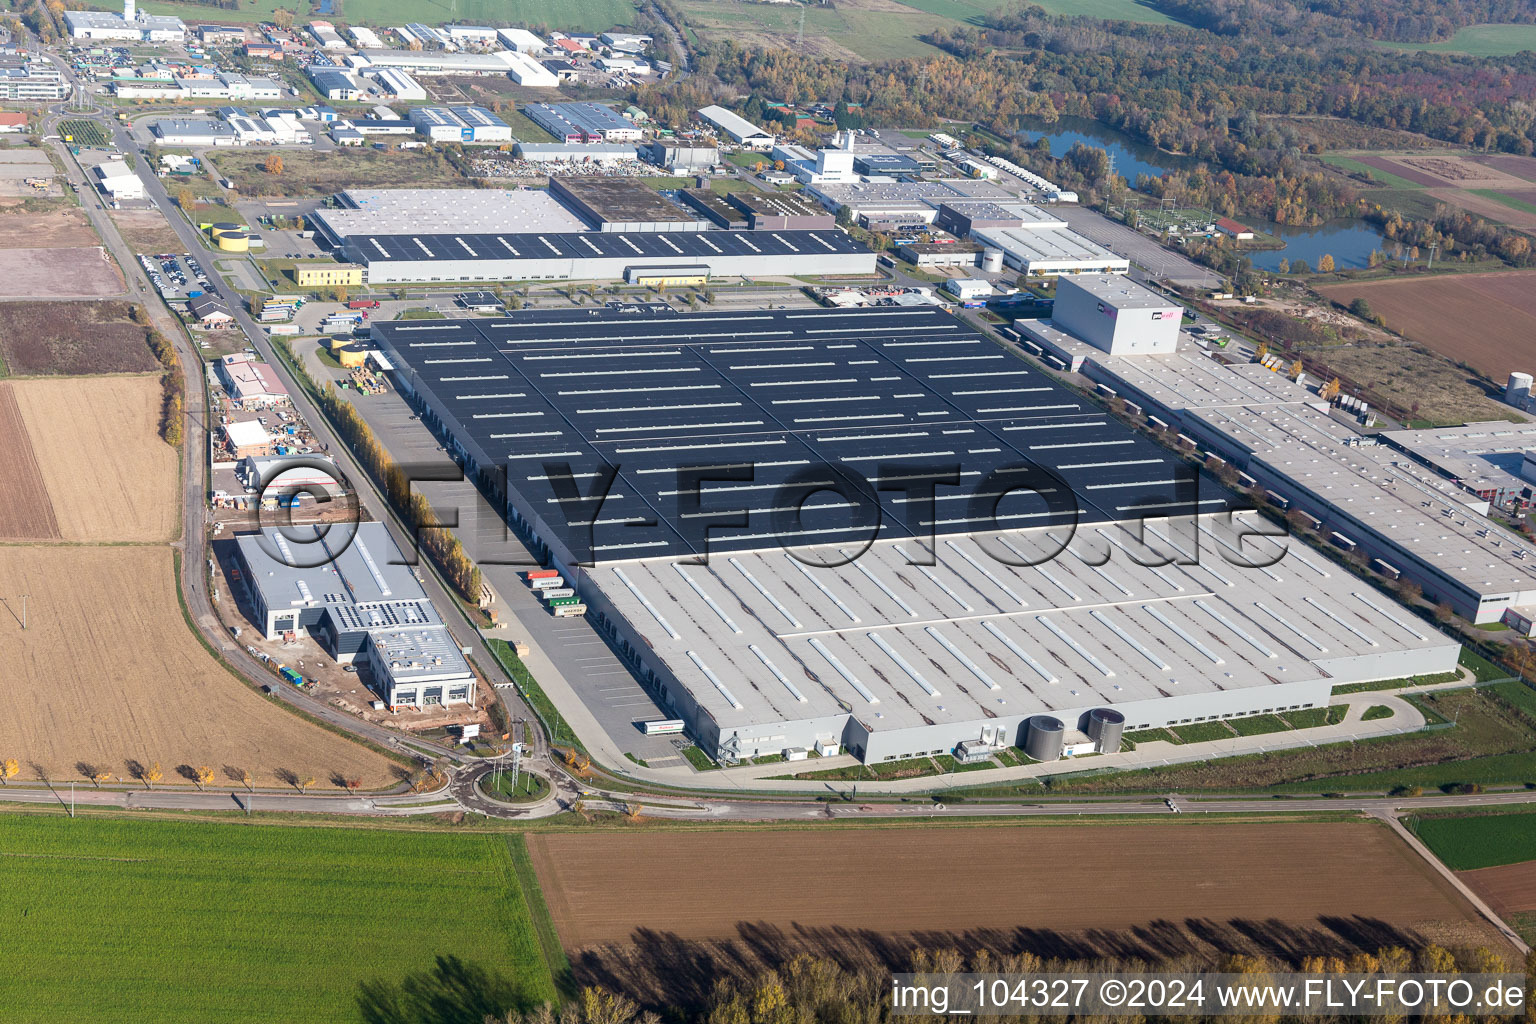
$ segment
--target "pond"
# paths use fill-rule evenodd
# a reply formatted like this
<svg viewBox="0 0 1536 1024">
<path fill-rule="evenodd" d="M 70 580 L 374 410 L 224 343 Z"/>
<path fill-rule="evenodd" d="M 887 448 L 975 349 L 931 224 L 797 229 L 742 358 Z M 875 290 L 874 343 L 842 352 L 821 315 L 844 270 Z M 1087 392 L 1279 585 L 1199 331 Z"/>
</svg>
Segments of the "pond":
<svg viewBox="0 0 1536 1024">
<path fill-rule="evenodd" d="M 1366 222 L 1351 218 L 1335 220 L 1316 227 L 1282 226 L 1260 218 L 1240 217 L 1242 221 L 1259 231 L 1281 238 L 1287 243 L 1285 248 L 1249 252 L 1255 267 L 1274 272 L 1281 259 L 1307 261 L 1314 269 L 1322 255 L 1331 254 L 1338 269 L 1367 267 L 1370 251 L 1388 247 L 1380 232 Z M 1158 176 L 1166 171 L 1188 169 L 1198 164 L 1197 160 L 1163 152 L 1089 119 L 1063 117 L 1053 124 L 1026 120 L 1017 134 L 1030 143 L 1047 137 L 1052 156 L 1063 157 L 1076 142 L 1102 149 L 1114 157 L 1114 170 L 1133 184 L 1139 175 Z"/>
</svg>

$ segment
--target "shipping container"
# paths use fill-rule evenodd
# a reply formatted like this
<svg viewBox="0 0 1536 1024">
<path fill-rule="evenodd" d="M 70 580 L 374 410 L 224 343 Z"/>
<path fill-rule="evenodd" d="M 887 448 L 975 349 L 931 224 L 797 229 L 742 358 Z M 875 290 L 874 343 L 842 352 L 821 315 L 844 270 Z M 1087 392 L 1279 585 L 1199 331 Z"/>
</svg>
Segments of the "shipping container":
<svg viewBox="0 0 1536 1024">
<path fill-rule="evenodd" d="M 553 609 L 554 617 L 575 617 L 584 616 L 586 612 L 586 606 L 583 604 L 573 604 L 571 605 L 563 605 Z"/>
<path fill-rule="evenodd" d="M 544 589 L 537 592 L 547 601 L 550 601 L 554 599 L 575 596 L 575 589 L 567 587 L 565 588 L 558 588 Z"/>
<path fill-rule="evenodd" d="M 558 575 L 554 575 L 530 580 L 530 586 L 536 590 L 541 590 L 564 587 L 564 578 Z"/>
<path fill-rule="evenodd" d="M 561 574 L 557 570 L 540 570 L 530 571 L 525 574 L 529 581 L 546 578 L 557 577 Z"/>
<path fill-rule="evenodd" d="M 679 734 L 683 732 L 685 727 L 684 720 L 675 719 L 671 720 L 654 720 L 641 723 L 643 732 L 647 735 L 656 735 Z"/>
<path fill-rule="evenodd" d="M 346 303 L 347 309 L 357 310 L 378 308 L 381 303 L 377 300 L 353 300 Z"/>
<path fill-rule="evenodd" d="M 576 604 L 580 603 L 580 599 L 574 596 L 557 598 L 548 601 L 551 607 L 556 607 Z"/>
</svg>

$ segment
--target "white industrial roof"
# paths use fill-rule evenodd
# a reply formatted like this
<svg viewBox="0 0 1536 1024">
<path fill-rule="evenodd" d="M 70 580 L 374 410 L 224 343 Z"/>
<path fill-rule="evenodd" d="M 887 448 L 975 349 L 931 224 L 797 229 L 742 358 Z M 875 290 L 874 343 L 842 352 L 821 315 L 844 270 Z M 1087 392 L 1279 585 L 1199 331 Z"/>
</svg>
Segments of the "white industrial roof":
<svg viewBox="0 0 1536 1024">
<path fill-rule="evenodd" d="M 915 541 L 879 542 L 849 564 L 834 568 L 809 567 L 783 550 L 767 549 L 713 557 L 707 567 L 656 559 L 586 570 L 611 601 L 722 727 L 849 714 L 876 731 L 965 722 L 1323 678 L 1357 656 L 1442 647 L 1450 641 L 1366 585 L 1294 545 L 1269 568 L 1237 568 L 1221 555 L 1231 544 L 1204 523 L 1199 565 L 1156 564 L 1119 523 L 1080 528 L 1070 551 L 1037 566 L 1009 566 L 989 553 L 1010 542 L 1023 552 L 1040 531 L 940 537 L 935 565 L 913 565 L 920 552 Z M 1152 536 L 1160 552 L 1188 548 L 1188 536 Z"/>
<path fill-rule="evenodd" d="M 1516 492 L 1534 485 L 1519 475 L 1525 452 L 1536 450 L 1536 424 L 1499 421 L 1471 423 L 1455 427 L 1383 432 L 1381 436 L 1390 443 L 1436 467 L 1473 492 L 1499 491 Z"/>
<path fill-rule="evenodd" d="M 718 104 L 700 108 L 698 112 L 701 117 L 738 139 L 753 137 L 771 137 L 772 133 L 768 132 Z"/>
<path fill-rule="evenodd" d="M 426 230 L 441 234 L 470 233 L 585 232 L 587 225 L 546 191 L 506 189 L 353 189 L 341 193 L 341 200 L 353 208 L 316 210 L 311 216 L 337 237 L 372 234 L 395 234 Z"/>
<path fill-rule="evenodd" d="M 1067 278 L 1064 283 L 1070 288 L 1074 287 L 1117 309 L 1169 309 L 1183 311 L 1178 303 L 1154 292 L 1122 275 L 1086 274 Z"/>
<path fill-rule="evenodd" d="M 1252 452 L 1254 462 L 1301 485 L 1321 500 L 1361 522 L 1479 594 L 1536 590 L 1536 548 L 1469 509 L 1465 492 L 1399 452 L 1364 438 L 1309 405 L 1213 408 L 1187 414 Z"/>
<path fill-rule="evenodd" d="M 254 420 L 233 422 L 226 424 L 224 428 L 227 436 L 235 448 L 267 444 L 272 439 L 260 423 Z"/>
<path fill-rule="evenodd" d="M 1128 269 L 1129 261 L 1104 247 L 1072 231 L 1046 228 L 977 228 L 972 231 L 973 239 L 985 245 L 1004 250 L 1016 259 L 1026 262 L 1081 262 L 1095 264 L 1122 264 Z"/>
</svg>

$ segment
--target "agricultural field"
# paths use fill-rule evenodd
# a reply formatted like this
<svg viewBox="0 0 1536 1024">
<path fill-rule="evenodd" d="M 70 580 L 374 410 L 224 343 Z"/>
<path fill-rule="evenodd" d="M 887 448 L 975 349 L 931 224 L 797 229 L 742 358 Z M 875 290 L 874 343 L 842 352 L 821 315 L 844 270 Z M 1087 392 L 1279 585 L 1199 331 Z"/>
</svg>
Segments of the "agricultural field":
<svg viewBox="0 0 1536 1024">
<path fill-rule="evenodd" d="M 936 54 L 937 50 L 920 39 L 923 34 L 958 23 L 979 24 L 986 15 L 1005 6 L 1004 0 L 844 0 L 835 6 L 742 2 L 738 0 L 682 0 L 680 6 L 687 27 L 704 39 L 730 37 L 745 45 L 797 49 L 822 56 L 871 61 Z M 1171 19 L 1148 4 L 1132 0 L 1044 0 L 1040 5 L 1050 12 L 1150 23 L 1168 23 Z M 804 31 L 801 39 L 801 9 L 804 13 Z"/>
<path fill-rule="evenodd" d="M 553 1000 L 557 992 L 534 925 L 538 893 L 526 894 L 515 871 L 517 837 L 423 833 L 387 830 L 289 827 L 9 814 L 0 819 L 0 854 L 8 868 L 0 906 L 12 942 L 0 1021 L 140 1021 L 242 1024 L 275 1018 L 311 1022 L 430 1019 L 395 1007 L 400 1016 L 368 1016 L 404 977 L 428 972 L 438 957 L 460 959 L 468 979 L 483 970 L 490 984 L 465 987 L 482 998 L 472 1019 Z M 422 995 L 464 998 L 464 992 L 431 985 Z"/>
<path fill-rule="evenodd" d="M 177 529 L 177 454 L 157 436 L 162 401 L 160 379 L 150 376 L 15 380 L 9 385 L 51 506 L 59 537 L 75 543 L 170 541 Z M 58 415 L 66 407 L 71 415 Z"/>
<path fill-rule="evenodd" d="M 425 8 L 416 0 L 347 0 L 345 7 L 347 23 L 359 25 L 384 26 L 416 21 L 440 24 L 451 21 L 474 24 L 526 23 L 571 31 L 597 32 L 633 24 L 635 6 L 622 0 L 457 0 L 453 6 L 443 2 Z M 283 0 L 253 0 L 236 10 L 218 10 L 217 22 L 251 24 L 272 19 L 275 10 L 286 7 Z M 140 8 L 155 14 L 168 14 L 199 22 L 210 17 L 205 4 L 149 0 Z M 83 7 L 107 10 L 121 10 L 120 4 L 114 9 L 109 0 L 88 0 Z M 342 17 L 338 6 L 335 17 Z"/>
<path fill-rule="evenodd" d="M 439 188 L 469 187 L 469 183 L 437 152 L 430 150 L 396 150 L 392 152 L 369 149 L 340 149 L 323 153 L 282 152 L 284 168 L 281 174 L 268 173 L 264 168 L 269 153 L 220 151 L 215 158 L 219 171 L 234 182 L 238 191 L 247 197 L 325 195 L 349 188 L 385 188 L 394 187 Z"/>
<path fill-rule="evenodd" d="M 1357 298 L 1365 298 L 1388 327 L 1454 361 L 1467 363 L 1500 386 L 1510 372 L 1536 366 L 1536 269 L 1499 273 L 1456 275 L 1330 285 L 1318 289 L 1325 297 L 1347 304 Z"/>
<path fill-rule="evenodd" d="M 1488 942 L 1489 931 L 1452 887 L 1385 827 L 1367 822 L 1220 823 L 1193 819 L 1176 823 L 747 830 L 528 835 L 528 851 L 579 984 L 612 972 L 640 990 L 667 985 L 667 966 L 687 962 L 693 974 L 713 951 L 721 964 L 792 955 L 800 950 L 901 963 L 914 940 L 930 947 L 984 943 L 1000 953 L 1023 950 L 1069 956 L 1167 954 L 1168 950 L 1258 952 L 1278 938 L 1318 951 L 1442 938 Z M 1355 933 L 1344 922 L 1372 921 L 1369 938 Z M 624 968 L 656 973 L 631 979 Z M 963 861 L 962 873 L 942 868 Z M 1110 934 L 1118 946 L 1100 944 Z"/>
<path fill-rule="evenodd" d="M 1528 940 L 1536 937 L 1536 812 L 1527 810 L 1504 813 L 1416 816 L 1407 823 L 1425 844 L 1500 916 Z"/>
<path fill-rule="evenodd" d="M 60 537 L 59 528 L 35 452 L 32 447 L 11 383 L 0 381 L 0 437 L 6 440 L 0 451 L 0 510 L 0 541 L 15 540 L 56 539 Z"/>
<path fill-rule="evenodd" d="M 1416 43 L 1378 41 L 1376 45 L 1386 48 L 1461 54 L 1477 57 L 1491 57 L 1506 56 L 1536 49 L 1536 24 L 1480 24 L 1461 28 L 1448 40 L 1442 42 Z"/>
<path fill-rule="evenodd" d="M 1506 813 L 1471 814 L 1456 815 L 1440 814 L 1415 816 L 1409 823 L 1413 832 L 1451 869 L 1462 871 L 1502 866 L 1536 859 L 1536 811 L 1525 810 Z"/>
<path fill-rule="evenodd" d="M 1367 174 L 1391 190 L 1423 189 L 1427 202 L 1454 205 L 1490 220 L 1524 230 L 1536 230 L 1536 181 L 1530 169 L 1536 162 L 1524 157 L 1505 158 L 1455 151 L 1406 152 L 1325 156 L 1324 163 L 1352 172 Z"/>
<path fill-rule="evenodd" d="M 89 302 L 17 302 L 0 304 L 0 359 L 11 376 L 74 375 L 153 372 L 160 367 L 147 345 L 148 329 L 132 321 L 132 305 L 122 301 Z"/>
<path fill-rule="evenodd" d="M 103 148 L 110 146 L 110 139 L 107 133 L 98 122 L 88 119 L 67 119 L 60 122 L 58 126 L 60 136 L 73 144 L 93 148 Z"/>
<path fill-rule="evenodd" d="M 160 763 L 165 783 L 188 784 L 179 771 L 184 766 L 210 765 L 222 787 L 235 784 L 241 768 L 250 771 L 259 786 L 286 785 L 292 776 L 313 778 L 322 790 L 348 778 L 359 778 L 367 789 L 394 785 L 393 763 L 366 748 L 297 717 L 240 682 L 201 645 L 184 621 L 175 586 L 172 551 L 164 545 L 70 546 L 0 546 L 0 665 L 5 665 L 7 686 L 27 699 L 10 701 L 0 713 L 0 755 L 19 759 L 23 777 L 84 781 L 90 767 L 132 782 L 141 767 Z M 28 594 L 28 627 L 23 631 L 19 595 Z"/>
</svg>

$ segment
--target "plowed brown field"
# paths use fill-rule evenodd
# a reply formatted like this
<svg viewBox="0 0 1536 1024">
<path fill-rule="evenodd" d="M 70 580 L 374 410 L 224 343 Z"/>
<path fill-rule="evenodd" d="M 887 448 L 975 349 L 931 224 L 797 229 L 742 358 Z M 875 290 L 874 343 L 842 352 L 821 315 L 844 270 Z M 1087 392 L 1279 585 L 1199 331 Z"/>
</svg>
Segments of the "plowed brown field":
<svg viewBox="0 0 1536 1024">
<path fill-rule="evenodd" d="M 10 384 L 0 381 L 0 540 L 56 539 L 61 535 L 32 445 Z"/>
<path fill-rule="evenodd" d="M 1329 921 L 1369 922 L 1377 928 L 1441 934 L 1447 928 L 1486 939 L 1491 932 L 1454 888 L 1382 826 L 1364 823 L 1203 823 L 997 828 L 912 828 L 529 835 L 528 846 L 561 939 L 568 948 L 635 941 L 642 931 L 687 940 L 730 940 L 762 929 L 868 931 L 885 935 L 996 929 L 1075 933 L 1131 930 L 1160 924 L 1175 932 L 1200 920 L 1219 928 L 1304 929 Z"/>
<path fill-rule="evenodd" d="M 1472 890 L 1485 900 L 1494 912 L 1507 919 L 1512 915 L 1524 912 L 1536 912 L 1536 860 L 1461 872 L 1457 874 Z"/>
<path fill-rule="evenodd" d="M 64 546 L 0 546 L 0 658 L 7 698 L 0 705 L 0 755 L 19 759 L 23 778 L 81 779 L 87 765 L 130 779 L 134 763 L 161 765 L 166 782 L 184 783 L 177 766 L 212 766 L 219 786 L 230 786 L 232 769 L 247 769 L 262 786 L 280 784 L 284 772 L 314 777 L 323 790 L 333 775 L 359 777 L 371 788 L 392 784 L 387 759 L 291 714 L 237 681 L 205 651 L 188 629 L 177 602 L 171 549 L 165 546 L 82 547 Z M 22 631 L 19 596 L 28 593 L 28 629 Z"/>
<path fill-rule="evenodd" d="M 1536 269 L 1503 273 L 1456 275 L 1335 285 L 1319 289 L 1326 297 L 1346 303 L 1362 296 L 1391 329 L 1446 356 L 1471 365 L 1502 386 L 1509 372 L 1536 367 Z"/>
<path fill-rule="evenodd" d="M 177 453 L 157 436 L 161 405 L 161 385 L 156 377 L 98 377 L 94 378 L 37 378 L 10 382 L 57 519 L 58 532 L 65 540 L 89 542 L 132 541 L 163 541 L 171 538 L 177 526 Z"/>
</svg>

